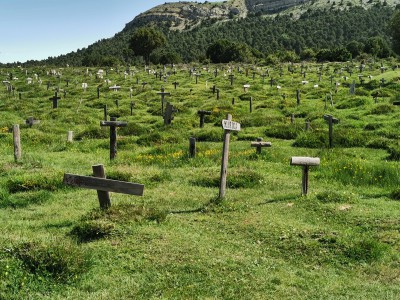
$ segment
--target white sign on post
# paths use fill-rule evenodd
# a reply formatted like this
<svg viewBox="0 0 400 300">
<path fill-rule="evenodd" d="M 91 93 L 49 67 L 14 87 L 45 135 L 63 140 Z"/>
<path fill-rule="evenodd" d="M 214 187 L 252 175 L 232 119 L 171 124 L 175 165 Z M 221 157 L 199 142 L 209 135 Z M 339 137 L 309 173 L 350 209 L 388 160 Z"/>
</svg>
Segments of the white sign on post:
<svg viewBox="0 0 400 300">
<path fill-rule="evenodd" d="M 227 130 L 240 131 L 240 123 L 228 120 L 222 120 L 222 126 L 224 130 Z"/>
</svg>

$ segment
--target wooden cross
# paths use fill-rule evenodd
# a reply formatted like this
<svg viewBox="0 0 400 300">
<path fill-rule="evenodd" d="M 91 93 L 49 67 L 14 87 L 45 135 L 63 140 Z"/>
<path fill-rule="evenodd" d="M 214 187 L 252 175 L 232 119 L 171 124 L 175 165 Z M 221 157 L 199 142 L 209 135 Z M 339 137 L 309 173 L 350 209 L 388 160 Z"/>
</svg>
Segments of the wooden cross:
<svg viewBox="0 0 400 300">
<path fill-rule="evenodd" d="M 32 117 L 28 117 L 28 119 L 24 122 L 30 127 L 31 127 L 35 124 L 39 124 L 40 122 L 40 120 L 33 119 L 35 118 L 31 116 Z"/>
<path fill-rule="evenodd" d="M 262 82 L 265 83 L 265 77 L 267 76 L 264 72 L 261 76 L 263 80 Z"/>
<path fill-rule="evenodd" d="M 156 93 L 159 95 L 161 95 L 161 100 L 162 104 L 161 108 L 162 108 L 161 112 L 163 116 L 164 113 L 164 108 L 165 96 L 169 96 L 171 95 L 170 93 L 166 93 L 165 90 L 165 89 L 164 87 L 161 88 L 161 92 Z"/>
<path fill-rule="evenodd" d="M 53 109 L 59 108 L 58 107 L 58 100 L 62 99 L 60 98 L 62 97 L 58 97 L 58 93 L 56 91 L 55 94 L 52 98 L 49 98 L 49 100 L 53 101 Z"/>
<path fill-rule="evenodd" d="M 308 187 L 309 177 L 308 175 L 310 166 L 319 166 L 320 164 L 320 158 L 316 157 L 317 158 L 309 157 L 292 157 L 290 163 L 290 165 L 298 166 L 302 166 L 303 167 L 302 186 L 302 194 L 307 196 L 308 192 Z"/>
<path fill-rule="evenodd" d="M 256 147 L 256 152 L 257 154 L 261 154 L 262 148 L 270 147 L 272 146 L 271 142 L 263 142 L 263 139 L 261 138 L 257 138 L 257 141 L 251 143 L 251 147 Z"/>
<path fill-rule="evenodd" d="M 233 85 L 233 83 L 235 75 L 234 74 L 230 74 L 228 77 L 230 78 L 230 84 Z"/>
<path fill-rule="evenodd" d="M 144 185 L 140 184 L 121 181 L 106 179 L 105 173 L 103 165 L 93 165 L 92 168 L 94 177 L 90 176 L 83 176 L 65 173 L 64 176 L 63 183 L 67 185 L 84 188 L 97 190 L 98 197 L 100 208 L 105 209 L 109 208 L 111 205 L 110 197 L 109 196 L 109 192 L 113 192 L 126 194 L 139 196 L 143 196 L 144 189 Z"/>
<path fill-rule="evenodd" d="M 176 82 L 171 83 L 174 85 L 174 89 L 176 90 L 178 85 L 179 85 L 179 83 L 175 81 Z"/>
<path fill-rule="evenodd" d="M 271 76 L 270 83 L 270 87 L 272 87 L 275 81 Z"/>
<path fill-rule="evenodd" d="M 110 117 L 110 121 L 101 121 L 99 125 L 103 127 L 106 126 L 110 127 L 110 160 L 111 160 L 115 159 L 117 152 L 117 127 L 125 127 L 127 126 L 127 122 L 117 121 L 117 117 Z"/>
<path fill-rule="evenodd" d="M 328 123 L 329 127 L 329 147 L 332 148 L 333 146 L 333 124 L 338 124 L 339 122 L 339 120 L 335 118 L 331 115 L 324 115 L 324 121 L 325 119 Z"/>
<path fill-rule="evenodd" d="M 205 115 L 211 115 L 212 112 L 210 111 L 200 110 L 197 112 L 200 117 L 200 128 L 203 128 L 204 126 Z"/>
<path fill-rule="evenodd" d="M 173 119 L 174 119 L 173 114 L 174 113 L 178 111 L 168 102 L 167 103 L 165 113 L 163 116 L 164 120 L 164 125 L 169 125 L 171 124 Z"/>
</svg>

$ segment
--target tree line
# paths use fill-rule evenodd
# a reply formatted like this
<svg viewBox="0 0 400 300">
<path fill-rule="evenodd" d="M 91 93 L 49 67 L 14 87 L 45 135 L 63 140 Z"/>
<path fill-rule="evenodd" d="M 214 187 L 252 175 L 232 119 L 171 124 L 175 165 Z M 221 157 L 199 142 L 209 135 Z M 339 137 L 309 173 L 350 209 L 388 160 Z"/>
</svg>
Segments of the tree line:
<svg viewBox="0 0 400 300">
<path fill-rule="evenodd" d="M 378 5 L 367 10 L 360 7 L 352 7 L 347 10 L 341 11 L 335 9 L 309 10 L 296 20 L 289 15 L 279 15 L 275 18 L 258 15 L 217 23 L 206 21 L 202 25 L 187 31 L 170 31 L 165 24 L 160 24 L 156 27 L 143 27 L 124 30 L 109 39 L 103 39 L 83 49 L 57 57 L 50 57 L 43 62 L 27 61 L 28 65 L 52 64 L 57 65 L 92 66 L 114 66 L 118 64 L 151 63 L 160 64 L 187 62 L 228 62 L 233 61 L 244 62 L 263 61 L 270 63 L 311 59 L 325 61 L 340 61 L 367 55 L 382 59 L 394 55 L 392 49 L 400 51 L 400 8 L 394 9 L 387 6 Z"/>
</svg>

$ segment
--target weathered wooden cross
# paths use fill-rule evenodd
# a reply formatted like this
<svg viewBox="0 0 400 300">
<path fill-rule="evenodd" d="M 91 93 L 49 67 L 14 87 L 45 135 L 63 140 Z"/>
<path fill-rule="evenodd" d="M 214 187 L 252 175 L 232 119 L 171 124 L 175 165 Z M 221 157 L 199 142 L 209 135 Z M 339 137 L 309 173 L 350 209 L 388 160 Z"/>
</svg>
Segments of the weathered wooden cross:
<svg viewBox="0 0 400 300">
<path fill-rule="evenodd" d="M 163 114 L 164 121 L 164 125 L 169 125 L 171 124 L 173 119 L 174 119 L 173 114 L 174 113 L 178 111 L 178 110 L 175 109 L 173 105 L 171 105 L 168 101 L 167 103 L 164 115 Z"/>
<path fill-rule="evenodd" d="M 144 185 L 135 183 L 114 180 L 106 179 L 105 173 L 103 165 L 93 165 L 92 168 L 95 177 L 89 176 L 83 176 L 65 173 L 64 176 L 63 183 L 67 185 L 84 188 L 97 190 L 98 197 L 100 208 L 105 209 L 109 208 L 111 204 L 109 192 L 121 193 L 126 194 L 139 196 L 143 196 L 144 189 Z"/>
<path fill-rule="evenodd" d="M 263 139 L 261 138 L 257 138 L 257 141 L 251 143 L 251 147 L 255 147 L 256 148 L 256 152 L 257 154 L 261 154 L 262 148 L 270 147 L 272 146 L 271 142 L 263 142 Z"/>
<path fill-rule="evenodd" d="M 111 160 L 115 159 L 117 152 L 117 127 L 125 127 L 127 126 L 127 122 L 119 121 L 118 122 L 116 117 L 110 117 L 110 121 L 101 121 L 99 125 L 103 127 L 106 126 L 110 127 L 110 160 Z"/>
<path fill-rule="evenodd" d="M 309 157 L 291 157 L 290 164 L 291 165 L 297 166 L 301 166 L 303 167 L 302 186 L 302 192 L 303 196 L 308 194 L 309 172 L 309 167 L 312 166 L 319 166 L 320 164 L 320 158 L 316 157 L 317 158 Z"/>
<path fill-rule="evenodd" d="M 200 128 L 203 128 L 204 126 L 204 122 L 206 114 L 207 115 L 211 115 L 212 112 L 210 111 L 200 110 L 197 112 L 200 117 Z"/>
<path fill-rule="evenodd" d="M 329 148 L 332 148 L 333 146 L 333 124 L 337 124 L 339 123 L 339 119 L 334 118 L 332 115 L 324 115 L 324 120 L 328 122 L 329 128 Z"/>
<path fill-rule="evenodd" d="M 165 96 L 169 96 L 172 94 L 165 92 L 165 88 L 163 86 L 161 89 L 161 92 L 156 93 L 159 95 L 161 95 L 161 100 L 162 104 L 161 108 L 162 108 L 161 112 L 163 116 L 164 113 L 164 108 Z"/>
<path fill-rule="evenodd" d="M 52 98 L 49 98 L 49 100 L 53 101 L 53 109 L 59 108 L 58 107 L 58 100 L 62 99 L 60 98 L 62 97 L 58 97 L 58 93 L 56 91 L 55 94 Z"/>
<path fill-rule="evenodd" d="M 35 118 L 31 116 L 32 117 L 28 117 L 28 119 L 24 122 L 30 127 L 31 127 L 35 124 L 39 124 L 40 122 L 40 120 L 33 119 Z"/>
<path fill-rule="evenodd" d="M 231 74 L 228 76 L 230 80 L 230 85 L 233 85 L 233 83 L 235 75 L 233 74 Z"/>
</svg>

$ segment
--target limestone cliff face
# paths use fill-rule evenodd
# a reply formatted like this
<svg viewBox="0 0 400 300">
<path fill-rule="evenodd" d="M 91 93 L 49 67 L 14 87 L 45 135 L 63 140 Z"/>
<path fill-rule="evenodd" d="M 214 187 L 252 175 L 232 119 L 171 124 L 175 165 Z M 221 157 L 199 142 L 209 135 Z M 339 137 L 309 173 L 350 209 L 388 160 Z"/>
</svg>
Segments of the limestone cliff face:
<svg viewBox="0 0 400 300">
<path fill-rule="evenodd" d="M 132 21 L 126 25 L 125 30 L 138 26 L 145 25 L 151 23 L 163 24 L 168 26 L 173 30 L 179 30 L 190 29 L 204 22 L 211 22 L 227 20 L 237 17 L 247 17 L 247 7 L 244 0 L 230 0 L 230 1 L 207 3 L 209 2 L 202 3 L 183 1 L 172 3 L 168 3 L 157 6 L 139 15 Z"/>
</svg>

